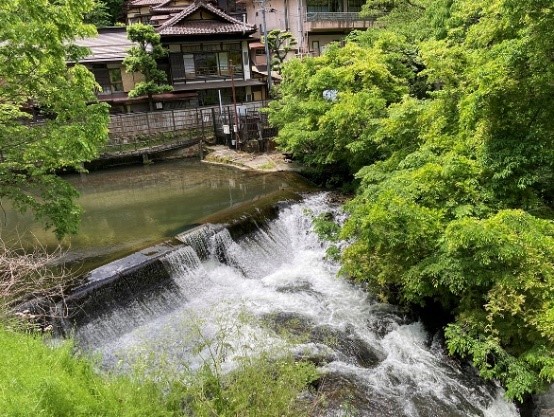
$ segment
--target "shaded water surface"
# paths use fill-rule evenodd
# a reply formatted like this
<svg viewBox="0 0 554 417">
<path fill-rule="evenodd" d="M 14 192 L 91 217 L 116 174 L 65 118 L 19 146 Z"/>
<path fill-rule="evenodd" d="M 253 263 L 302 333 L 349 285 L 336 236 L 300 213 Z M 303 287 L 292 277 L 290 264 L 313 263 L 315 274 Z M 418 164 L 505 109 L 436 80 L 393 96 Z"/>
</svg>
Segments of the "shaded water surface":
<svg viewBox="0 0 554 417">
<path fill-rule="evenodd" d="M 439 342 L 426 332 L 420 323 L 407 320 L 393 306 L 377 303 L 366 292 L 337 276 L 338 266 L 325 258 L 326 246 L 312 231 L 311 215 L 334 210 L 328 203 L 326 194 L 316 194 L 282 209 L 279 216 L 245 238 L 235 241 L 226 229 L 209 228 L 193 237 L 183 234 L 182 240 L 192 244 L 167 255 L 163 261 L 171 276 L 171 284 L 123 306 L 114 300 L 113 305 L 75 330 L 76 341 L 87 350 L 101 354 L 106 368 L 128 367 L 135 363 L 169 373 L 198 368 L 209 354 L 224 346 L 224 353 L 220 358 L 224 369 L 232 369 L 238 357 L 268 350 L 276 354 L 288 352 L 316 363 L 322 374 L 317 390 L 326 397 L 314 414 L 318 416 L 419 417 L 512 417 L 518 414 L 513 405 L 503 400 L 499 388 L 481 381 L 471 368 L 463 366 L 448 358 Z"/>
<path fill-rule="evenodd" d="M 307 189 L 307 185 L 298 175 L 291 173 L 258 173 L 211 165 L 189 160 L 163 162 L 147 166 L 122 167 L 83 175 L 73 175 L 65 177 L 82 193 L 79 202 L 84 210 L 80 232 L 63 243 L 70 248 L 69 257 L 73 260 L 85 260 L 92 264 L 100 264 L 132 252 L 174 235 L 202 221 L 206 216 L 272 195 L 276 198 L 285 198 L 288 192 Z M 25 243 L 33 242 L 32 234 L 44 245 L 52 246 L 57 243 L 52 233 L 44 232 L 39 225 L 34 224 L 30 215 L 20 215 L 7 208 L 1 223 L 1 237 L 6 240 L 14 239 L 18 234 Z"/>
</svg>

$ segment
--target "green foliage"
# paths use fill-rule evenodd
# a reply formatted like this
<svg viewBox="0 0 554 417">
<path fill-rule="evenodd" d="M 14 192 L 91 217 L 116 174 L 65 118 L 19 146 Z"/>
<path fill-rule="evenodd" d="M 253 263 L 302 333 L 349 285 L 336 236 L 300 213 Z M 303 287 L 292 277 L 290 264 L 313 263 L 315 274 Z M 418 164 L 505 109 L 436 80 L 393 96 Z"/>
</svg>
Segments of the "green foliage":
<svg viewBox="0 0 554 417">
<path fill-rule="evenodd" d="M 163 57 L 167 54 L 167 50 L 161 45 L 160 36 L 152 26 L 139 23 L 127 27 L 128 38 L 138 45 L 131 48 L 123 62 L 128 72 L 141 72 L 144 76 L 145 80 L 137 83 L 129 93 L 129 97 L 148 96 L 150 100 L 150 105 L 152 108 L 152 95 L 164 92 L 171 91 L 172 87 L 167 82 L 167 77 L 166 73 L 158 69 L 156 60 Z"/>
<path fill-rule="evenodd" d="M 274 29 L 269 32 L 266 37 L 262 37 L 262 43 L 267 43 L 269 52 L 272 59 L 271 66 L 272 70 L 276 70 L 280 75 L 281 73 L 282 65 L 289 52 L 292 51 L 297 44 L 296 40 L 290 32 L 282 31 L 278 29 Z"/>
<path fill-rule="evenodd" d="M 423 40 L 433 36 L 439 37 L 444 36 L 446 30 L 443 23 L 448 19 L 451 5 L 454 0 L 368 0 L 362 8 L 361 14 L 366 17 L 376 18 L 379 25 L 384 26 L 388 29 L 414 40 Z"/>
<path fill-rule="evenodd" d="M 307 164 L 313 166 L 344 166 L 352 174 L 365 165 L 383 157 L 387 150 L 383 148 L 375 140 L 381 127 L 381 123 L 386 116 L 388 104 L 400 101 L 409 90 L 406 68 L 402 60 L 402 38 L 384 37 L 368 46 L 369 40 L 361 34 L 357 40 L 349 43 L 344 48 L 334 45 L 321 57 L 290 61 L 284 66 L 283 75 L 284 81 L 279 90 L 280 99 L 271 103 L 269 113 L 270 121 L 280 129 L 276 142 L 281 149 L 293 154 Z M 337 90 L 336 100 L 327 100 L 322 96 L 325 90 Z M 394 49 L 395 53 L 385 56 L 382 49 Z"/>
<path fill-rule="evenodd" d="M 154 416 L 165 417 L 181 415 L 178 403 L 166 400 L 157 385 L 147 382 L 139 382 L 126 377 L 111 377 L 101 378 L 95 372 L 90 362 L 72 355 L 72 346 L 68 343 L 56 348 L 48 347 L 38 335 L 17 333 L 0 327 L 0 377 L 2 381 L 2 389 L 0 393 L 0 416 L 5 417 L 31 416 L 44 417 L 112 416 L 123 417 Z"/>
<path fill-rule="evenodd" d="M 58 236 L 76 232 L 80 211 L 74 203 L 77 194 L 74 189 L 55 175 L 55 171 L 64 167 L 80 169 L 82 162 L 94 159 L 107 137 L 107 106 L 97 103 L 95 93 L 97 85 L 92 74 L 83 66 L 79 64 L 68 66 L 67 61 L 75 62 L 87 54 L 85 49 L 77 47 L 71 43 L 75 37 L 94 35 L 94 28 L 82 23 L 83 15 L 91 10 L 92 2 L 88 0 L 69 0 L 57 2 L 22 0 L 15 0 L 0 4 L 0 72 L 1 76 L 0 93 L 2 100 L 0 104 L 0 198 L 11 199 L 19 210 L 32 209 L 36 217 L 47 227 L 53 227 Z M 39 124 L 29 124 L 33 119 L 32 113 L 40 112 L 48 117 Z"/>
<path fill-rule="evenodd" d="M 336 222 L 333 217 L 332 213 L 325 213 L 315 217 L 312 219 L 314 229 L 320 238 L 332 242 L 337 242 L 339 238 L 340 226 Z"/>
<path fill-rule="evenodd" d="M 455 319 L 446 329 L 446 341 L 450 352 L 470 359 L 485 378 L 500 379 L 509 398 L 522 398 L 554 381 L 554 221 L 554 102 L 554 62 L 551 58 L 554 42 L 550 28 L 554 23 L 554 8 L 549 1 L 520 0 L 452 1 L 411 0 L 395 1 L 368 1 L 368 12 L 386 12 L 381 21 L 385 28 L 366 33 L 352 33 L 345 48 L 332 48 L 323 57 L 285 65 L 281 100 L 272 105 L 271 120 L 282 129 L 277 142 L 286 150 L 302 157 L 309 163 L 321 166 L 331 162 L 350 167 L 360 184 L 356 197 L 345 206 L 350 215 L 340 234 L 351 243 L 343 253 L 343 271 L 351 277 L 364 281 L 383 299 L 424 305 L 430 301 L 439 303 L 454 313 Z M 337 101 L 328 102 L 320 98 L 322 89 L 338 89 Z M 342 107 L 347 103 L 355 103 L 356 111 Z"/>
<path fill-rule="evenodd" d="M 97 27 L 113 26 L 114 25 L 123 18 L 123 0 L 96 0 L 93 9 L 85 15 L 85 22 L 95 25 Z"/>
<path fill-rule="evenodd" d="M 187 388 L 185 408 L 190 410 L 191 414 L 198 417 L 223 416 L 232 416 L 255 417 L 260 416 L 275 417 L 290 416 L 299 417 L 308 414 L 297 405 L 296 400 L 301 391 L 311 382 L 318 377 L 314 365 L 302 362 L 295 362 L 288 358 L 275 359 L 263 356 L 258 358 L 244 358 L 238 369 L 224 375 L 218 375 L 210 366 L 204 366 L 195 377 L 195 382 Z"/>
<path fill-rule="evenodd" d="M 340 261 L 341 250 L 337 244 L 340 238 L 341 227 L 331 213 L 324 213 L 318 216 L 317 216 L 312 219 L 314 230 L 321 239 L 334 243 L 327 248 L 326 253 L 327 258 L 337 261 Z"/>
<path fill-rule="evenodd" d="M 242 358 L 235 369 L 226 373 L 221 372 L 222 361 L 229 348 L 223 333 L 219 331 L 210 355 L 199 370 L 175 374 L 175 364 L 160 364 L 154 369 L 150 369 L 150 364 L 144 363 L 129 376 L 97 374 L 90 360 L 73 355 L 74 350 L 70 342 L 56 348 L 47 346 L 39 335 L 17 333 L 0 326 L 0 377 L 3 383 L 0 393 L 0 417 L 35 416 L 69 417 L 90 416 L 144 417 L 159 416 L 235 416 L 300 417 L 307 414 L 297 401 L 299 395 L 318 375 L 313 364 L 298 362 L 286 356 L 264 354 Z M 214 341 L 205 340 L 197 347 L 203 350 Z"/>
<path fill-rule="evenodd" d="M 546 58 L 553 41 L 543 25 L 553 18 L 552 6 L 491 0 L 486 2 L 463 1 L 452 4 L 442 31 L 427 31 L 427 37 L 416 45 L 425 68 L 422 72 L 433 85 L 441 87 L 426 100 L 407 99 L 389 108 L 389 119 L 381 131 L 383 143 L 393 145 L 391 157 L 361 170 L 358 174 L 362 184 L 358 195 L 348 206 L 351 216 L 343 230 L 343 237 L 355 238 L 355 242 L 344 252 L 344 270 L 358 279 L 368 280 L 376 291 L 385 297 L 423 304 L 430 299 L 436 299 L 456 313 L 456 321 L 448 327 L 446 334 L 449 351 L 471 359 L 484 377 L 500 379 L 506 386 L 508 397 L 521 399 L 524 394 L 536 391 L 553 380 L 552 370 L 554 329 L 551 325 L 553 292 L 554 226 L 551 220 L 533 217 L 529 212 L 548 213 L 552 208 L 552 180 L 554 144 L 552 140 L 551 86 L 548 80 L 554 67 Z"/>
<path fill-rule="evenodd" d="M 231 340 L 246 340 L 257 343 L 262 342 L 253 334 L 245 334 L 244 323 L 255 319 L 243 311 L 237 318 L 219 317 L 214 320 L 218 330 L 210 337 L 205 336 L 200 326 L 203 320 L 193 323 L 188 336 L 193 336 L 192 344 L 194 354 L 203 359 L 203 364 L 198 371 L 189 371 L 180 377 L 185 394 L 184 406 L 187 414 L 201 417 L 222 416 L 236 416 L 299 417 L 307 415 L 299 406 L 298 397 L 318 376 L 315 366 L 311 363 L 296 361 L 291 357 L 275 349 L 270 349 L 260 353 L 253 348 L 244 346 L 239 349 Z M 237 362 L 237 366 L 229 372 L 222 371 L 226 360 L 231 357 Z"/>
</svg>

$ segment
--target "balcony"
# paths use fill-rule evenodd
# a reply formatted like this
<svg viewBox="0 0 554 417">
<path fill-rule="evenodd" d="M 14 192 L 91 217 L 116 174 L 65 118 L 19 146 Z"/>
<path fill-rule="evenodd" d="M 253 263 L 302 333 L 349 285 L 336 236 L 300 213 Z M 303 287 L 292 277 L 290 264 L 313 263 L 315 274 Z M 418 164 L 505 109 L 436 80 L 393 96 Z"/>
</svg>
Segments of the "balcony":
<svg viewBox="0 0 554 417">
<path fill-rule="evenodd" d="M 366 29 L 372 27 L 374 23 L 374 19 L 361 17 L 359 13 L 355 12 L 307 12 L 304 17 L 305 29 L 308 32 L 327 31 L 348 32 L 355 29 Z"/>
</svg>

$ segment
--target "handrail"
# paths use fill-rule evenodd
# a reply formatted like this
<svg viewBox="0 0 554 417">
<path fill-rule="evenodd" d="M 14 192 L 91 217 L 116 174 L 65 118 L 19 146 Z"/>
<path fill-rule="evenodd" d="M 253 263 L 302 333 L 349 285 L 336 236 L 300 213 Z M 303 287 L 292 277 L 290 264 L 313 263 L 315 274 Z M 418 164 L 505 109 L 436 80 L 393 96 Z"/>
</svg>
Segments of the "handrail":
<svg viewBox="0 0 554 417">
<path fill-rule="evenodd" d="M 320 21 L 370 21 L 374 19 L 366 17 L 361 17 L 359 12 L 307 12 L 305 15 L 305 21 L 309 22 Z"/>
</svg>

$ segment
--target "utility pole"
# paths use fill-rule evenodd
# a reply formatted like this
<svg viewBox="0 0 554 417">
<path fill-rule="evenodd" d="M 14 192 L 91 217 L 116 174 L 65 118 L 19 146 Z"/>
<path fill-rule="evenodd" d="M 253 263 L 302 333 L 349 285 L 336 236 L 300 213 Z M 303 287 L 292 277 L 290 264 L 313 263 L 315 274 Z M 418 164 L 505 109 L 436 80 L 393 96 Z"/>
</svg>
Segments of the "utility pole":
<svg viewBox="0 0 554 417">
<path fill-rule="evenodd" d="M 267 35 L 268 34 L 267 29 L 266 17 L 265 0 L 261 0 L 262 11 L 263 27 L 263 31 L 265 51 L 267 64 L 267 69 L 268 79 L 267 77 L 268 93 L 272 92 L 271 91 L 272 85 L 271 68 L 272 66 L 271 62 L 271 58 L 269 50 Z"/>
<path fill-rule="evenodd" d="M 240 140 L 239 131 L 237 109 L 235 89 L 234 76 L 234 70 L 233 61 L 229 59 L 229 66 L 231 78 L 232 92 L 232 96 L 234 111 L 234 125 L 233 130 L 235 138 L 235 144 L 236 150 L 239 150 L 239 138 Z"/>
</svg>

